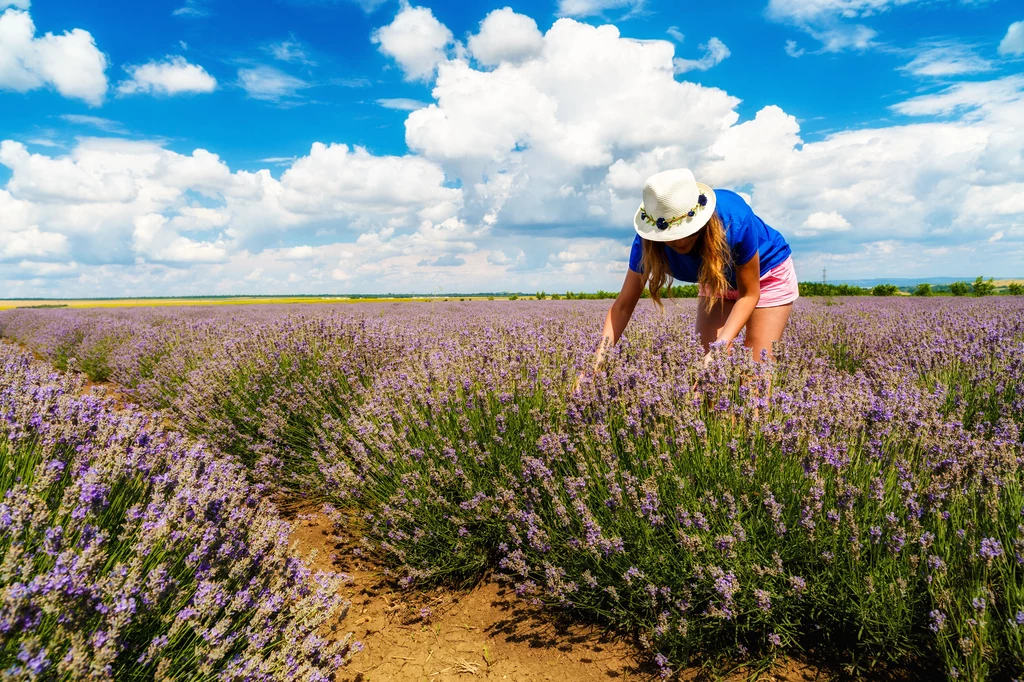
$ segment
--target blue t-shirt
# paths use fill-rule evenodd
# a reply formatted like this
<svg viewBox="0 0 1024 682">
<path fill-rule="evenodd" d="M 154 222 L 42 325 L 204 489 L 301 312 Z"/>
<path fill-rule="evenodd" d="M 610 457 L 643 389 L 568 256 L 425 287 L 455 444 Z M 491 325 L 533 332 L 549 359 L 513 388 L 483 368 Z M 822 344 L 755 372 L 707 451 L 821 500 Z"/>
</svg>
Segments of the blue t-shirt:
<svg viewBox="0 0 1024 682">
<path fill-rule="evenodd" d="M 761 220 L 738 194 L 729 190 L 715 189 L 716 203 L 716 212 L 722 219 L 735 267 L 746 263 L 758 252 L 760 275 L 781 264 L 791 255 L 790 247 L 781 234 Z M 664 249 L 673 279 L 688 282 L 697 282 L 702 260 L 699 241 L 688 254 L 680 254 L 669 248 Z M 637 233 L 633 243 L 629 261 L 629 269 L 642 274 L 642 238 Z M 735 272 L 730 268 L 725 272 L 731 288 L 736 289 Z"/>
</svg>

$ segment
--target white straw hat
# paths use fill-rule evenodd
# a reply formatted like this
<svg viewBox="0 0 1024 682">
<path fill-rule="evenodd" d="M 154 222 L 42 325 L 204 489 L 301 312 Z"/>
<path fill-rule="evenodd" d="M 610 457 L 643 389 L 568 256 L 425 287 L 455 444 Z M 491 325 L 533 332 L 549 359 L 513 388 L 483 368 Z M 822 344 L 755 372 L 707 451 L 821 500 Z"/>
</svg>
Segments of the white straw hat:
<svg viewBox="0 0 1024 682">
<path fill-rule="evenodd" d="M 693 173 L 687 169 L 672 169 L 648 177 L 643 189 L 643 200 L 634 217 L 634 229 L 644 239 L 661 242 L 671 241 L 689 236 L 697 232 L 709 221 L 715 210 L 716 200 L 714 191 L 708 186 L 695 180 Z"/>
</svg>

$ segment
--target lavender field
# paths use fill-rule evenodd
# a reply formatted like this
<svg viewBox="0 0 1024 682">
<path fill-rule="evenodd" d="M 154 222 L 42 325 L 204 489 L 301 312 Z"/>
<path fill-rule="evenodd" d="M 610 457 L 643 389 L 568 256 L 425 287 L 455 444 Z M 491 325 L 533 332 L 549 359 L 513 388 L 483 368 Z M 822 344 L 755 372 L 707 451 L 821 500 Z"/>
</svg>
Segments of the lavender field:
<svg viewBox="0 0 1024 682">
<path fill-rule="evenodd" d="M 969 299 L 800 299 L 774 365 L 720 354 L 706 367 L 693 329 L 694 301 L 672 302 L 663 316 L 645 300 L 604 368 L 573 392 L 576 375 L 591 362 L 607 301 L 525 301 L 87 310 L 0 311 L 0 336 L 19 341 L 62 372 L 48 369 L 11 343 L 0 341 L 0 654 L 0 672 L 11 679 L 74 679 L 94 670 L 129 679 L 173 678 L 192 665 L 210 679 L 324 679 L 353 652 L 350 640 L 317 634 L 333 609 L 332 574 L 312 575 L 286 553 L 271 496 L 326 504 L 401 585 L 466 584 L 495 571 L 523 598 L 631 633 L 664 677 L 698 664 L 722 672 L 745 662 L 753 672 L 784 656 L 817 661 L 836 673 L 917 679 L 1006 680 L 1024 676 L 1024 297 Z M 93 398 L 75 397 L 82 373 L 94 381 L 113 381 L 144 410 L 126 417 Z M 154 425 L 165 417 L 185 435 L 167 435 Z"/>
<path fill-rule="evenodd" d="M 311 572 L 289 552 L 288 526 L 265 499 L 266 487 L 246 481 L 245 469 L 233 460 L 164 432 L 146 412 L 117 412 L 110 401 L 80 395 L 84 379 L 54 372 L 8 341 L 0 340 L 0 555 L 0 675 L 5 680 L 154 679 L 325 680 L 359 647 L 346 636 L 326 638 L 319 631 L 324 624 L 343 615 L 346 606 L 336 594 L 341 575 Z"/>
</svg>

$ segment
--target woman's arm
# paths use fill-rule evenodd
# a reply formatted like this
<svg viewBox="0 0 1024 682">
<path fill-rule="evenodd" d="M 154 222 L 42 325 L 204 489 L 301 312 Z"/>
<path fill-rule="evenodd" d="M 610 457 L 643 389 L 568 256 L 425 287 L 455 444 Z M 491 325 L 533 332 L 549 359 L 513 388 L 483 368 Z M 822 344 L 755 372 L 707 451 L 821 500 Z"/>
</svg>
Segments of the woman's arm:
<svg viewBox="0 0 1024 682">
<path fill-rule="evenodd" d="M 760 276 L 759 255 L 756 251 L 752 258 L 746 263 L 737 267 L 736 274 L 738 297 L 725 323 L 719 331 L 716 341 L 721 342 L 727 342 L 727 347 L 731 347 L 732 342 L 749 319 L 759 300 L 760 290 Z"/>
<path fill-rule="evenodd" d="M 628 270 L 619 294 L 613 303 L 606 316 L 603 329 L 601 342 L 595 353 L 594 362 L 595 369 L 599 366 L 606 350 L 617 342 L 629 321 L 637 303 L 641 297 L 647 277 L 639 274 L 630 269 Z"/>
</svg>

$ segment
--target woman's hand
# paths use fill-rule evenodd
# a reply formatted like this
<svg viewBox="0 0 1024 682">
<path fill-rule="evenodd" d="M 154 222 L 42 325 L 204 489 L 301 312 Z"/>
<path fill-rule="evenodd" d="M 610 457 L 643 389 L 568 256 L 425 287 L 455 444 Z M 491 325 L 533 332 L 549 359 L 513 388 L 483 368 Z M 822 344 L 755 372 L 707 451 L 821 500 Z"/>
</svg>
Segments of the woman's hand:
<svg viewBox="0 0 1024 682">
<path fill-rule="evenodd" d="M 575 393 L 579 391 L 586 376 L 587 372 L 583 370 L 578 376 L 574 382 L 572 387 L 571 392 Z"/>
<path fill-rule="evenodd" d="M 602 363 L 606 350 L 615 345 L 629 321 L 637 303 L 640 298 L 647 278 L 628 269 L 620 292 L 607 313 L 603 327 L 601 340 L 594 354 L 592 370 L 596 372 Z M 588 370 L 584 370 L 577 378 L 573 385 L 573 392 L 578 391 L 584 380 Z"/>
<path fill-rule="evenodd" d="M 603 360 L 604 351 L 603 347 L 600 347 L 596 353 L 591 367 L 581 371 L 574 382 L 572 389 L 572 392 L 577 392 L 581 389 L 582 385 L 587 379 L 587 374 L 595 374 L 601 365 Z"/>
<path fill-rule="evenodd" d="M 732 341 L 725 341 L 719 340 L 712 343 L 701 360 L 701 368 L 706 368 L 711 365 L 715 352 L 730 352 L 732 347 Z M 693 385 L 692 389 L 695 393 L 700 383 L 700 374 L 698 370 L 698 376 Z"/>
<path fill-rule="evenodd" d="M 711 363 L 712 359 L 713 349 L 709 349 L 705 354 L 701 362 L 701 367 L 704 368 L 708 367 Z M 695 380 L 691 389 L 692 392 L 696 393 L 700 383 L 700 373 L 698 370 L 697 376 Z"/>
<path fill-rule="evenodd" d="M 759 255 L 756 251 L 748 262 L 736 267 L 736 275 L 738 295 L 724 324 L 718 332 L 716 343 L 727 343 L 730 348 L 732 342 L 747 323 L 757 304 L 760 296 L 759 263 Z"/>
</svg>

